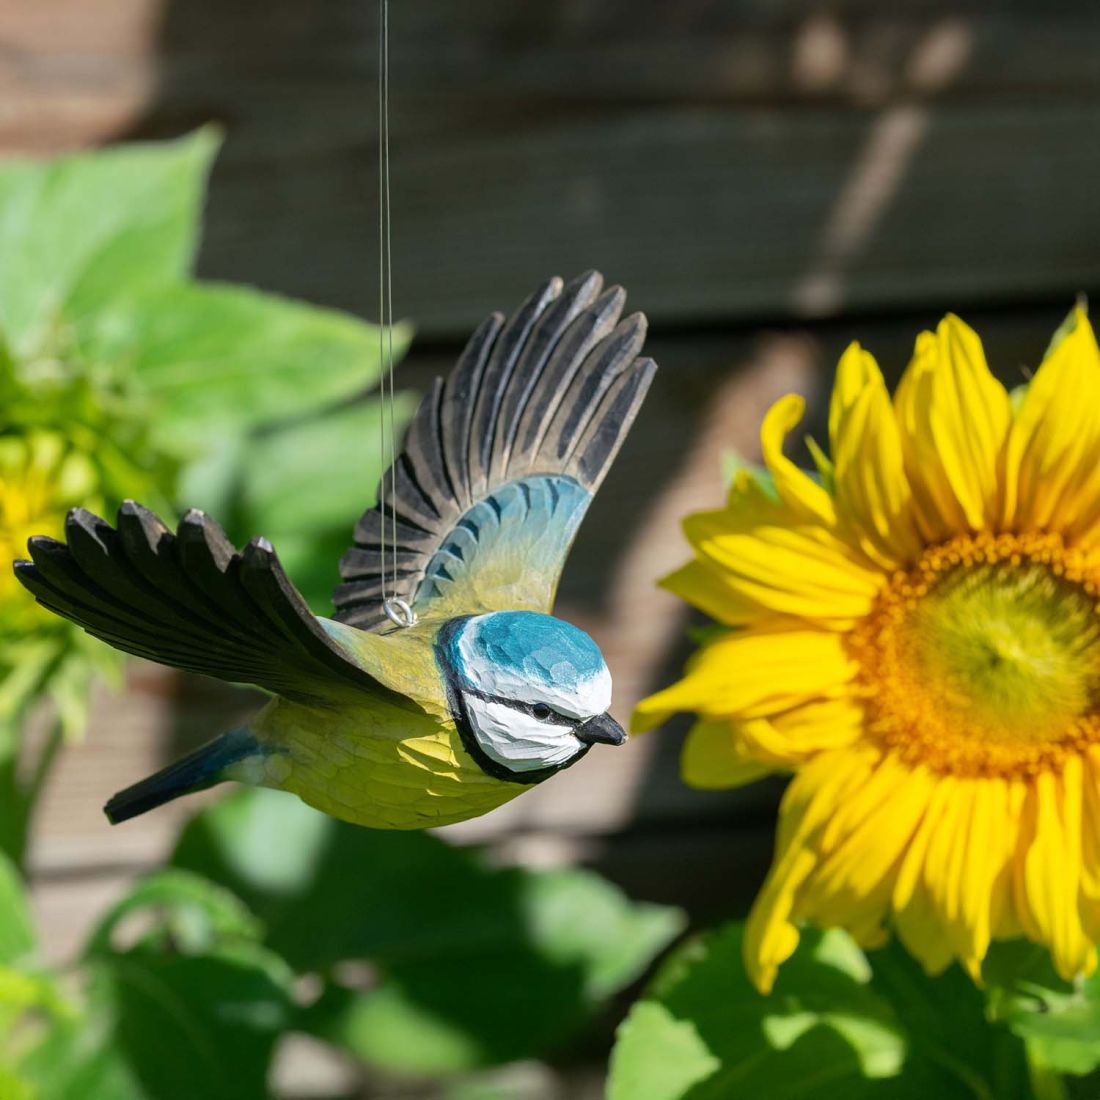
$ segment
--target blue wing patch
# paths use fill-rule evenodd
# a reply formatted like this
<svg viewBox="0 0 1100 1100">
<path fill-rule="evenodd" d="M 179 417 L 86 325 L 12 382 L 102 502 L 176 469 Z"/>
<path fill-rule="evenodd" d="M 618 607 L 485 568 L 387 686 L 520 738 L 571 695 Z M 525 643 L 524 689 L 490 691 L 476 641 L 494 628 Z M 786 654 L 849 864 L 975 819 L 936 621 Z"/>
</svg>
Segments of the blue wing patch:
<svg viewBox="0 0 1100 1100">
<path fill-rule="evenodd" d="M 574 478 L 558 475 L 528 477 L 504 484 L 465 513 L 439 549 L 432 555 L 412 604 L 418 611 L 452 615 L 470 607 L 545 610 L 551 603 L 563 563 L 592 496 Z M 455 607 L 450 607 L 450 595 L 455 594 Z"/>
</svg>

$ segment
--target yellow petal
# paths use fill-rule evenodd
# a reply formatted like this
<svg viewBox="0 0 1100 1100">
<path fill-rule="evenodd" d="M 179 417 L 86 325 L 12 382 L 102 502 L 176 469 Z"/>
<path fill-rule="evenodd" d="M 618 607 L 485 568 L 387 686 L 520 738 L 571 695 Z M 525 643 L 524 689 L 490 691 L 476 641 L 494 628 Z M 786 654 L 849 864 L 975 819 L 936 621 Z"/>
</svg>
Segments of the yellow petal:
<svg viewBox="0 0 1100 1100">
<path fill-rule="evenodd" d="M 1082 923 L 1089 938 L 1094 942 L 1100 941 L 1100 750 L 1094 748 L 1084 761 L 1083 776 L 1081 907 Z"/>
<path fill-rule="evenodd" d="M 681 772 L 684 783 L 700 789 L 720 789 L 740 786 L 762 778 L 773 770 L 770 765 L 746 755 L 732 723 L 727 720 L 718 719 L 698 721 L 688 734 L 681 756 Z"/>
<path fill-rule="evenodd" d="M 1058 342 L 1030 383 L 1010 431 L 1005 456 L 1005 493 L 1004 516 L 1006 525 L 1021 531 L 1040 529 L 1056 530 L 1082 537 L 1100 523 L 1096 504 L 1100 501 L 1100 356 L 1092 328 L 1083 309 L 1076 309 L 1073 329 Z"/>
<path fill-rule="evenodd" d="M 803 762 L 821 752 L 852 745 L 862 737 L 865 717 L 862 705 L 853 697 L 845 696 L 826 700 L 810 702 L 771 717 L 748 720 L 737 725 L 737 736 L 744 752 L 775 767 L 789 767 Z"/>
<path fill-rule="evenodd" d="M 635 710 L 633 722 L 636 732 L 649 729 L 679 712 L 695 712 L 711 716 L 745 719 L 760 717 L 786 710 L 812 700 L 832 698 L 847 694 L 846 687 L 857 669 L 837 635 L 824 631 L 793 629 L 766 633 L 734 631 L 705 646 L 692 658 L 684 679 L 642 701 Z"/>
<path fill-rule="evenodd" d="M 711 561 L 693 560 L 662 579 L 660 585 L 723 625 L 739 626 L 776 620 L 777 616 L 768 614 L 758 601 L 752 599 L 739 589 L 733 574 L 717 566 Z"/>
<path fill-rule="evenodd" d="M 1066 981 L 1093 970 L 1096 964 L 1095 950 L 1085 934 L 1080 921 L 1078 895 L 1081 872 L 1082 771 L 1080 758 L 1071 756 L 1067 759 L 1063 774 L 1040 772 L 1033 784 L 1025 804 L 1025 819 L 1033 830 L 1031 842 L 1022 854 L 1022 871 L 1031 924 L 1039 941 L 1049 945 L 1055 969 Z"/>
<path fill-rule="evenodd" d="M 761 444 L 764 461 L 772 475 L 779 497 L 806 520 L 815 521 L 831 528 L 835 525 L 836 517 L 832 499 L 824 488 L 796 466 L 782 451 L 786 435 L 801 421 L 806 403 L 801 396 L 790 394 L 776 401 L 765 416 L 761 430 Z"/>
<path fill-rule="evenodd" d="M 725 578 L 725 583 L 764 617 L 772 613 L 791 615 L 837 629 L 846 629 L 866 614 L 885 577 L 859 563 L 846 545 L 819 526 L 788 526 L 779 515 L 771 522 L 745 526 L 728 510 L 695 514 L 685 521 L 685 531 L 699 558 Z"/>
<path fill-rule="evenodd" d="M 765 994 L 771 990 L 779 965 L 792 955 L 799 941 L 798 929 L 792 915 L 802 886 L 817 863 L 813 840 L 825 824 L 850 795 L 866 782 L 878 757 L 873 751 L 841 750 L 819 756 L 800 771 L 788 788 L 781 805 L 776 854 L 771 869 L 748 918 L 743 945 L 744 960 L 750 980 Z"/>
<path fill-rule="evenodd" d="M 952 960 L 952 947 L 944 934 L 940 920 L 934 904 L 923 885 L 920 885 L 911 896 L 905 908 L 894 913 L 894 926 L 900 940 L 907 950 L 921 965 L 928 975 L 933 976 L 945 970 Z"/>
<path fill-rule="evenodd" d="M 818 864 L 808 878 L 795 915 L 822 925 L 844 927 L 863 941 L 883 927 L 898 866 L 930 801 L 934 779 L 925 768 L 913 768 L 890 754 L 879 762 L 867 780 L 838 808 L 818 838 Z"/>
<path fill-rule="evenodd" d="M 913 359 L 894 396 L 906 473 L 911 489 L 919 531 L 927 541 L 938 541 L 955 533 L 995 528 L 1003 512 L 1000 474 L 1003 451 L 1012 415 L 1007 392 L 988 370 L 979 337 L 957 317 L 949 314 L 933 333 L 919 335 Z"/>
<path fill-rule="evenodd" d="M 830 404 L 830 442 L 834 468 L 834 492 L 837 515 L 843 527 L 853 533 L 855 542 L 871 561 L 890 569 L 909 565 L 919 556 L 922 546 L 912 509 L 912 496 L 905 473 L 898 425 L 882 375 L 872 356 L 853 342 L 841 358 Z"/>
<path fill-rule="evenodd" d="M 1016 817 L 1011 811 L 1008 782 L 999 778 L 945 777 L 940 781 L 949 788 L 927 847 L 922 878 L 923 889 L 937 916 L 942 932 L 954 955 L 976 979 L 980 976 L 981 966 L 987 952 L 995 923 L 995 908 L 1004 903 L 1016 839 Z"/>
</svg>

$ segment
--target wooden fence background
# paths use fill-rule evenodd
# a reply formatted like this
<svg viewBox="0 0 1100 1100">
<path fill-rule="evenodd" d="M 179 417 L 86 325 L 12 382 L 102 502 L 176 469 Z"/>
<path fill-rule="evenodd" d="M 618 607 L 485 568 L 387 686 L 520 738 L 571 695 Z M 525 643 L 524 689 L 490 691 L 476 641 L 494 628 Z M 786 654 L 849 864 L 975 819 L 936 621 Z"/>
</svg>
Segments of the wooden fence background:
<svg viewBox="0 0 1100 1100">
<path fill-rule="evenodd" d="M 721 498 L 720 457 L 729 447 L 754 456 L 760 415 L 775 396 L 794 389 L 809 395 L 813 428 L 839 350 L 858 336 L 896 376 L 918 331 L 951 307 L 981 328 L 990 358 L 1007 378 L 1022 378 L 1078 292 L 1100 287 L 1100 11 L 1094 3 L 815 0 L 576 0 L 534 5 L 497 0 L 393 0 L 391 22 L 396 309 L 416 322 L 420 336 L 400 380 L 415 389 L 448 364 L 464 336 L 488 310 L 511 306 L 546 275 L 600 267 L 649 315 L 659 379 L 628 445 L 582 531 L 562 588 L 562 612 L 597 636 L 615 672 L 618 714 L 675 673 L 685 653 L 686 612 L 652 584 L 685 557 L 678 517 Z M 376 195 L 375 3 L 364 0 L 4 0 L 0 5 L 0 155 L 81 148 L 124 138 L 174 135 L 213 119 L 228 136 L 214 175 L 201 272 L 372 314 Z M 687 791 L 677 780 L 675 729 L 605 753 L 486 818 L 446 831 L 459 842 L 489 842 L 501 859 L 544 863 L 579 859 L 608 874 L 636 896 L 685 904 L 700 921 L 743 909 L 766 867 L 777 784 L 715 795 Z M 98 810 L 105 795 L 220 727 L 249 700 L 230 690 L 134 664 L 125 696 L 100 698 L 88 742 L 67 755 L 49 792 L 33 858 L 37 903 L 53 956 L 62 958 L 124 881 L 160 859 L 188 806 L 153 814 L 140 828 L 108 830 Z"/>
</svg>

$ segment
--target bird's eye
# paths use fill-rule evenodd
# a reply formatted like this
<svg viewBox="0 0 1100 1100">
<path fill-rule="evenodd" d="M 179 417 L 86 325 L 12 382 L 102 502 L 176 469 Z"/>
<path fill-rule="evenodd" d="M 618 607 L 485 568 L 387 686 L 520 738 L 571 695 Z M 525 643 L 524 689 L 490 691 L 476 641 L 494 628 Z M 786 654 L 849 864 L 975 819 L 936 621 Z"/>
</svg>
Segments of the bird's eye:
<svg viewBox="0 0 1100 1100">
<path fill-rule="evenodd" d="M 540 721 L 544 721 L 550 718 L 553 712 L 549 706 L 543 703 L 538 703 L 533 706 L 532 711 L 532 715 Z"/>
</svg>

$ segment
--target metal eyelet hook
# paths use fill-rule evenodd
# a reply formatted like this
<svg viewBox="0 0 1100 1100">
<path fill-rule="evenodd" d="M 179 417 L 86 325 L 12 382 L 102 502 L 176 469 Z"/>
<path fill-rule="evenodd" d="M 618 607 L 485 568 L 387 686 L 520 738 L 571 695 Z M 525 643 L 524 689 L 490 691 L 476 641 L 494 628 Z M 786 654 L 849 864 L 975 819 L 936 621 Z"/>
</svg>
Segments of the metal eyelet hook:
<svg viewBox="0 0 1100 1100">
<path fill-rule="evenodd" d="M 387 617 L 397 626 L 401 628 L 408 628 L 416 625 L 418 618 L 417 614 L 405 600 L 397 597 L 390 597 L 383 600 L 382 607 Z"/>
</svg>

